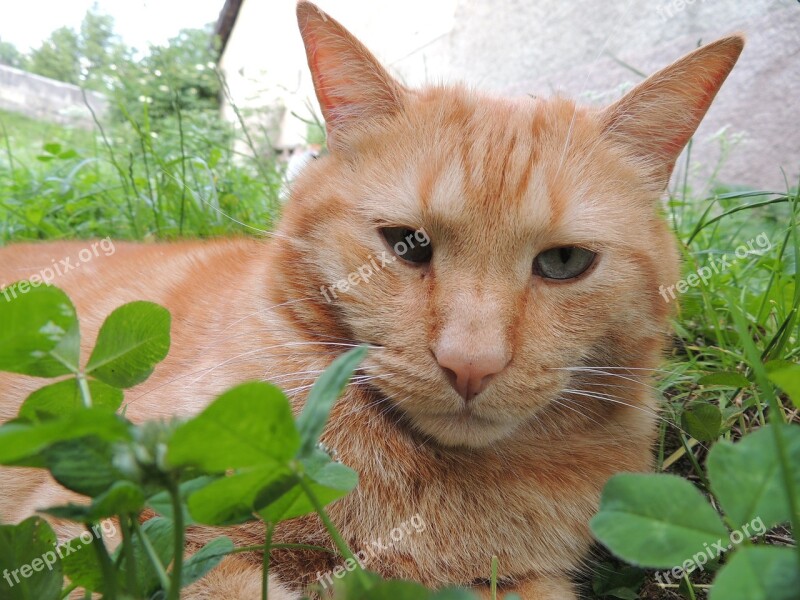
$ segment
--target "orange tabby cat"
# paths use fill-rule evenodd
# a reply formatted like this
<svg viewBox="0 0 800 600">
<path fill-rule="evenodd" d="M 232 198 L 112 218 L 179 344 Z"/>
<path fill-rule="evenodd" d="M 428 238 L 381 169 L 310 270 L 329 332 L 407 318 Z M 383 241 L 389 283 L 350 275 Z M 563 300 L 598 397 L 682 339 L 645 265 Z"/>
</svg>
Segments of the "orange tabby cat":
<svg viewBox="0 0 800 600">
<path fill-rule="evenodd" d="M 491 555 L 499 556 L 503 588 L 529 600 L 564 600 L 576 597 L 570 578 L 592 543 L 588 525 L 605 482 L 614 472 L 649 470 L 658 403 L 647 378 L 659 361 L 667 331 L 668 307 L 657 291 L 678 279 L 678 254 L 667 224 L 659 215 L 659 201 L 674 164 L 743 49 L 743 37 L 727 37 L 695 51 L 642 83 L 618 102 L 603 110 L 581 107 L 566 99 L 496 98 L 457 85 L 406 90 L 343 27 L 308 2 L 300 2 L 297 13 L 316 90 L 328 126 L 330 155 L 309 165 L 294 186 L 282 221 L 271 242 L 236 240 L 149 245 L 117 244 L 115 254 L 96 258 L 55 281 L 76 301 L 88 348 L 102 318 L 123 302 L 144 299 L 164 304 L 173 313 L 173 350 L 149 381 L 128 393 L 126 415 L 135 421 L 196 413 L 219 392 L 244 379 L 269 379 L 290 390 L 297 410 L 316 375 L 354 342 L 373 346 L 359 376 L 336 406 L 323 440 L 360 474 L 359 489 L 330 507 L 330 515 L 353 550 L 369 550 L 414 516 L 426 529 L 374 554 L 367 566 L 388 577 L 411 578 L 433 587 L 453 583 L 476 587 L 485 595 Z M 0 474 L 0 518 L 8 523 L 71 496 L 39 472 L 5 469 Z M 259 596 L 260 557 L 237 554 L 184 594 L 188 598 L 253 600 Z M 304 587 L 341 563 L 326 553 L 275 550 L 271 598 L 297 598 Z M 0 251 L 0 281 L 21 279 L 86 246 L 77 242 L 13 246 Z M 0 419 L 9 419 L 41 380 L 0 375 Z M 275 541 L 331 545 L 317 517 L 305 517 L 279 526 Z M 262 527 L 241 526 L 232 532 L 238 544 L 261 543 Z M 189 550 L 218 533 L 200 528 L 189 532 Z M 63 535 L 72 526 L 56 522 Z"/>
</svg>

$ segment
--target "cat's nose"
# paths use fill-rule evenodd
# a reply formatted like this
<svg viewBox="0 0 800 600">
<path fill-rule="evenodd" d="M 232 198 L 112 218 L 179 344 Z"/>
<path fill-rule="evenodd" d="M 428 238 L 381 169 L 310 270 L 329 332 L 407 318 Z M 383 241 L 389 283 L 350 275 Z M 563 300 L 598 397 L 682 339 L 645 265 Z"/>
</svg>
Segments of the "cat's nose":
<svg viewBox="0 0 800 600">
<path fill-rule="evenodd" d="M 469 402 L 485 389 L 492 377 L 503 371 L 510 359 L 502 349 L 493 350 L 488 348 L 476 354 L 467 354 L 457 347 L 451 346 L 444 346 L 433 353 L 452 386 L 465 401 Z"/>
</svg>

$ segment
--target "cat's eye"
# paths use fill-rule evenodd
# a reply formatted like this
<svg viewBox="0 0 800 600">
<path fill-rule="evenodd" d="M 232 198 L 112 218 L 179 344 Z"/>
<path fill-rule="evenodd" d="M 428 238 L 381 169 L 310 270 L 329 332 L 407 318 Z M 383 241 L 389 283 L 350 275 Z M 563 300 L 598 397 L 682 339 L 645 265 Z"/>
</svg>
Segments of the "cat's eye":
<svg viewBox="0 0 800 600">
<path fill-rule="evenodd" d="M 544 278 L 556 280 L 567 280 L 577 277 L 586 271 L 592 264 L 596 256 L 594 252 L 575 246 L 566 246 L 553 248 L 540 253 L 534 261 L 534 273 Z"/>
<path fill-rule="evenodd" d="M 426 232 L 422 229 L 414 229 L 406 227 L 381 227 L 380 232 L 386 242 L 391 248 L 394 254 L 398 257 L 408 262 L 418 264 L 422 264 L 430 262 L 432 255 L 432 248 L 430 240 Z"/>
</svg>

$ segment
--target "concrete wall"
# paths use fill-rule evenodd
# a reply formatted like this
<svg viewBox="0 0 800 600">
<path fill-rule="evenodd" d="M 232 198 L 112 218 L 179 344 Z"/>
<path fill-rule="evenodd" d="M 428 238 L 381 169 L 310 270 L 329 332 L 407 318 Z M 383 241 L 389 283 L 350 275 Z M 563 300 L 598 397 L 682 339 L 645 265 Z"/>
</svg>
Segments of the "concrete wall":
<svg viewBox="0 0 800 600">
<path fill-rule="evenodd" d="M 0 64 L 0 109 L 21 113 L 31 118 L 79 127 L 92 128 L 93 124 L 91 114 L 86 105 L 79 87 L 43 77 Z M 87 92 L 87 99 L 100 119 L 108 112 L 108 103 L 105 97 L 95 92 Z"/>
<path fill-rule="evenodd" d="M 800 4 L 795 0 L 590 0 L 318 0 L 318 4 L 357 35 L 398 77 L 410 85 L 459 80 L 496 93 L 550 95 L 560 91 L 592 104 L 610 103 L 642 78 L 635 71 L 648 74 L 666 65 L 698 45 L 737 30 L 746 32 L 749 41 L 741 60 L 716 101 L 695 138 L 692 155 L 694 185 L 701 192 L 713 175 L 720 182 L 784 190 L 782 167 L 795 185 L 800 174 L 800 113 L 795 106 L 800 95 Z M 306 104 L 316 105 L 293 12 L 296 0 L 245 0 L 221 63 L 229 79 L 236 104 L 253 107 L 277 103 L 284 108 L 277 145 L 299 144 L 306 127 L 289 113 L 308 114 Z"/>
</svg>

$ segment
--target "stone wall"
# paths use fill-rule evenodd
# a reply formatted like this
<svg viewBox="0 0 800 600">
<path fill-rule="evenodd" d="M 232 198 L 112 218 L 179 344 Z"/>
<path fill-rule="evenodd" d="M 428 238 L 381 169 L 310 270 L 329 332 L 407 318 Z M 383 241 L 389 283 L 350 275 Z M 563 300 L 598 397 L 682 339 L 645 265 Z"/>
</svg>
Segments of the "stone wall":
<svg viewBox="0 0 800 600">
<path fill-rule="evenodd" d="M 0 109 L 24 114 L 31 118 L 84 128 L 93 128 L 93 122 L 91 113 L 86 105 L 87 101 L 100 119 L 108 112 L 108 101 L 104 96 L 95 92 L 87 91 L 85 102 L 80 87 L 47 78 L 0 64 Z"/>
</svg>

